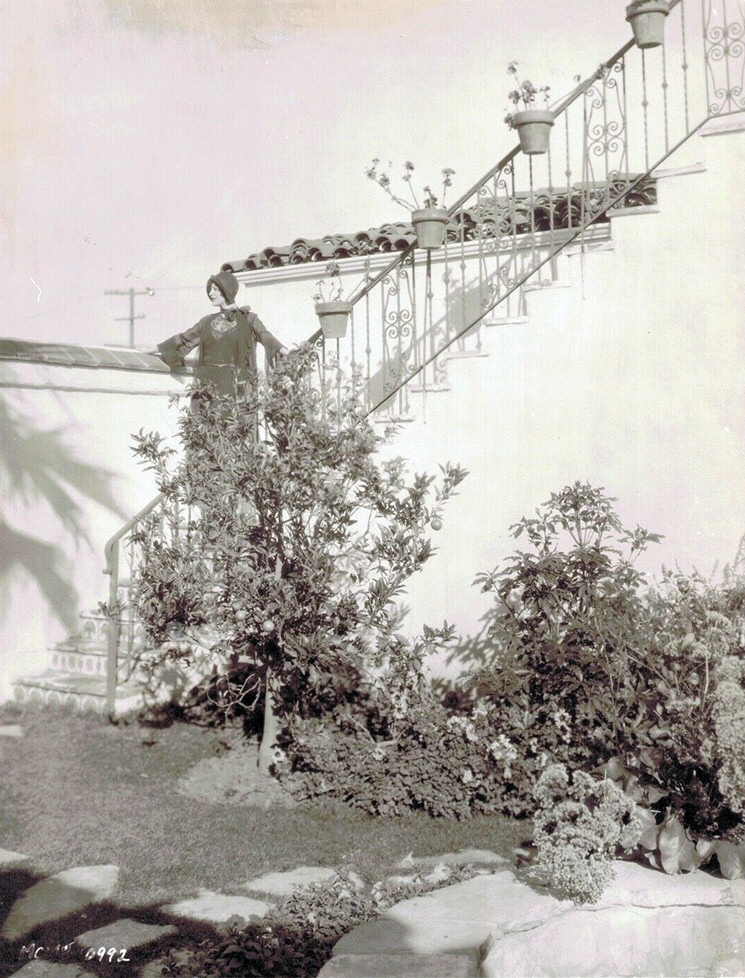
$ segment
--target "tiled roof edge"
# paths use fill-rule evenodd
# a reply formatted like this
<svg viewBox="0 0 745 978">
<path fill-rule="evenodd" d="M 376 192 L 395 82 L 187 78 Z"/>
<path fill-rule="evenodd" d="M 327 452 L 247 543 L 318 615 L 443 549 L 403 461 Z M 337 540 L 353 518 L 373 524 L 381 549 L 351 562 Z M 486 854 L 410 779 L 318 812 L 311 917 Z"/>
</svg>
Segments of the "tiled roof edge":
<svg viewBox="0 0 745 978">
<path fill-rule="evenodd" d="M 472 240 L 479 224 L 494 220 L 493 214 L 497 206 L 504 205 L 505 211 L 500 211 L 499 220 L 500 227 L 507 221 L 514 222 L 516 234 L 527 228 L 539 230 L 551 228 L 556 230 L 570 226 L 570 221 L 578 222 L 583 197 L 606 193 L 609 184 L 603 181 L 595 183 L 580 183 L 561 193 L 538 190 L 531 195 L 527 192 L 511 198 L 486 199 L 451 216 L 447 229 L 448 239 L 456 242 Z M 268 247 L 245 258 L 224 263 L 220 268 L 236 273 L 383 253 L 392 253 L 405 250 L 416 238 L 412 223 L 399 222 L 349 234 L 335 234 L 313 239 L 297 238 L 290 245 Z M 627 208 L 655 204 L 657 199 L 655 179 L 648 177 L 629 193 L 622 205 Z M 632 182 L 639 174 L 619 174 L 619 181 Z M 609 220 L 605 215 L 600 215 L 598 222 Z"/>
<path fill-rule="evenodd" d="M 101 347 L 93 347 L 70 344 L 47 343 L 10 338 L 0 338 L 0 360 L 8 360 L 97 369 L 108 369 L 144 372 L 169 373 L 169 367 L 156 357 L 137 350 Z"/>
</svg>

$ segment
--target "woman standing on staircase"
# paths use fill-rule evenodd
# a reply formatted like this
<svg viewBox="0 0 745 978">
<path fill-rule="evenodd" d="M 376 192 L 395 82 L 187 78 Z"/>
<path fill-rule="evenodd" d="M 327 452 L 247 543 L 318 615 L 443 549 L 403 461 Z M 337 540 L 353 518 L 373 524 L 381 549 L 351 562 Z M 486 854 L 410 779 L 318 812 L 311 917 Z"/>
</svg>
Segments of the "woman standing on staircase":
<svg viewBox="0 0 745 978">
<path fill-rule="evenodd" d="M 192 327 L 161 342 L 157 348 L 160 356 L 169 367 L 183 367 L 185 355 L 198 345 L 198 354 L 195 370 L 195 382 L 200 383 L 209 382 L 222 394 L 242 395 L 248 385 L 255 387 L 258 376 L 256 349 L 258 341 L 265 347 L 267 363 L 270 367 L 277 355 L 289 352 L 266 328 L 249 306 L 238 307 L 235 302 L 240 283 L 230 271 L 221 271 L 209 278 L 206 287 L 208 296 L 218 311 L 202 318 Z"/>
</svg>

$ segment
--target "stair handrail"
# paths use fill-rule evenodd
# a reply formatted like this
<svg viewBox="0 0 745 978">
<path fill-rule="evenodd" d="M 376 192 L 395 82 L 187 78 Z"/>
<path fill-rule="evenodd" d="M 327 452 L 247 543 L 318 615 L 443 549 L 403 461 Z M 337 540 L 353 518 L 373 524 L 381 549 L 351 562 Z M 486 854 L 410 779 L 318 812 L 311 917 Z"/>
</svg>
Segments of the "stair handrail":
<svg viewBox="0 0 745 978">
<path fill-rule="evenodd" d="M 576 85 L 574 89 L 550 107 L 554 120 L 560 116 L 598 80 L 629 52 L 636 44 L 632 37 L 608 59 L 600 64 L 591 75 Z M 416 243 L 412 242 L 404 249 L 398 252 L 395 258 L 373 277 L 366 279 L 347 301 L 354 306 L 398 266 L 402 265 L 416 248 Z M 518 155 L 521 147 L 517 144 L 452 204 L 447 209 L 448 218 L 452 217 L 466 201 Z M 323 334 L 320 327 L 305 341 L 311 345 L 317 343 Z M 677 7 L 682 0 L 670 0 L 669 11 Z"/>
<path fill-rule="evenodd" d="M 109 588 L 107 635 L 106 707 L 109 714 L 113 716 L 115 711 L 116 691 L 118 672 L 118 652 L 120 628 L 121 623 L 115 612 L 117 606 L 119 585 L 119 563 L 120 543 L 135 526 L 161 505 L 165 497 L 163 493 L 159 493 L 125 523 L 107 542 L 104 549 L 106 564 L 103 573 L 110 576 Z"/>
<path fill-rule="evenodd" d="M 143 519 L 159 506 L 165 497 L 163 493 L 158 493 L 150 502 L 127 521 L 106 543 L 104 549 L 106 564 L 103 573 L 107 575 L 116 576 L 117 552 L 119 541 L 123 538 Z"/>
</svg>

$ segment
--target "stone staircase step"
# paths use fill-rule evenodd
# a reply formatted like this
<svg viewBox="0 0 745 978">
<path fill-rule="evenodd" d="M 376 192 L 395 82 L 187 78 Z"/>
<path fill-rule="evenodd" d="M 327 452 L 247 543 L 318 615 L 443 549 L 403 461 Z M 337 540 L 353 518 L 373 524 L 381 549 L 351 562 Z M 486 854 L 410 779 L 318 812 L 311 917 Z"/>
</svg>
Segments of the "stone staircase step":
<svg viewBox="0 0 745 978">
<path fill-rule="evenodd" d="M 107 653 L 106 644 L 99 649 L 75 647 L 72 643 L 65 643 L 68 647 L 62 649 L 59 645 L 48 651 L 48 665 L 49 671 L 72 673 L 89 676 L 105 676 L 106 671 Z"/>
<path fill-rule="evenodd" d="M 106 709 L 106 675 L 87 675 L 76 672 L 62 672 L 58 670 L 48 670 L 40 674 L 20 679 L 13 683 L 14 701 L 20 705 L 44 707 L 82 713 L 103 713 Z M 120 713 L 139 708 L 143 702 L 141 689 L 137 684 L 130 682 L 117 684 L 115 712 Z"/>
</svg>

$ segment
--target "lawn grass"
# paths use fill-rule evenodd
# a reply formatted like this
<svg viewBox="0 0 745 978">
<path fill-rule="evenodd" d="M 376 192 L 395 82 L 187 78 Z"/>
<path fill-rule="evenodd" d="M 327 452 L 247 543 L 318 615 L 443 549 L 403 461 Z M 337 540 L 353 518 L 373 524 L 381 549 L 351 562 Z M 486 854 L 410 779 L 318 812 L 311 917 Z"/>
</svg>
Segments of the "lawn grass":
<svg viewBox="0 0 745 978">
<path fill-rule="evenodd" d="M 200 887 L 236 894 L 250 878 L 303 865 L 339 866 L 351 856 L 369 878 L 382 878 L 404 854 L 435 855 L 467 847 L 486 848 L 507 856 L 528 832 L 525 824 L 498 817 L 479 817 L 459 823 L 415 813 L 403 818 L 372 818 L 332 803 L 265 810 L 196 800 L 177 793 L 175 783 L 199 761 L 224 751 L 231 734 L 179 723 L 155 730 L 132 723 L 115 726 L 96 718 L 67 717 L 50 712 L 17 712 L 7 706 L 0 711 L 0 722 L 21 723 L 25 737 L 0 739 L 0 846 L 28 854 L 35 872 L 52 874 L 73 866 L 112 863 L 121 867 L 117 892 L 111 896 L 120 906 L 151 906 L 193 896 Z"/>
</svg>

